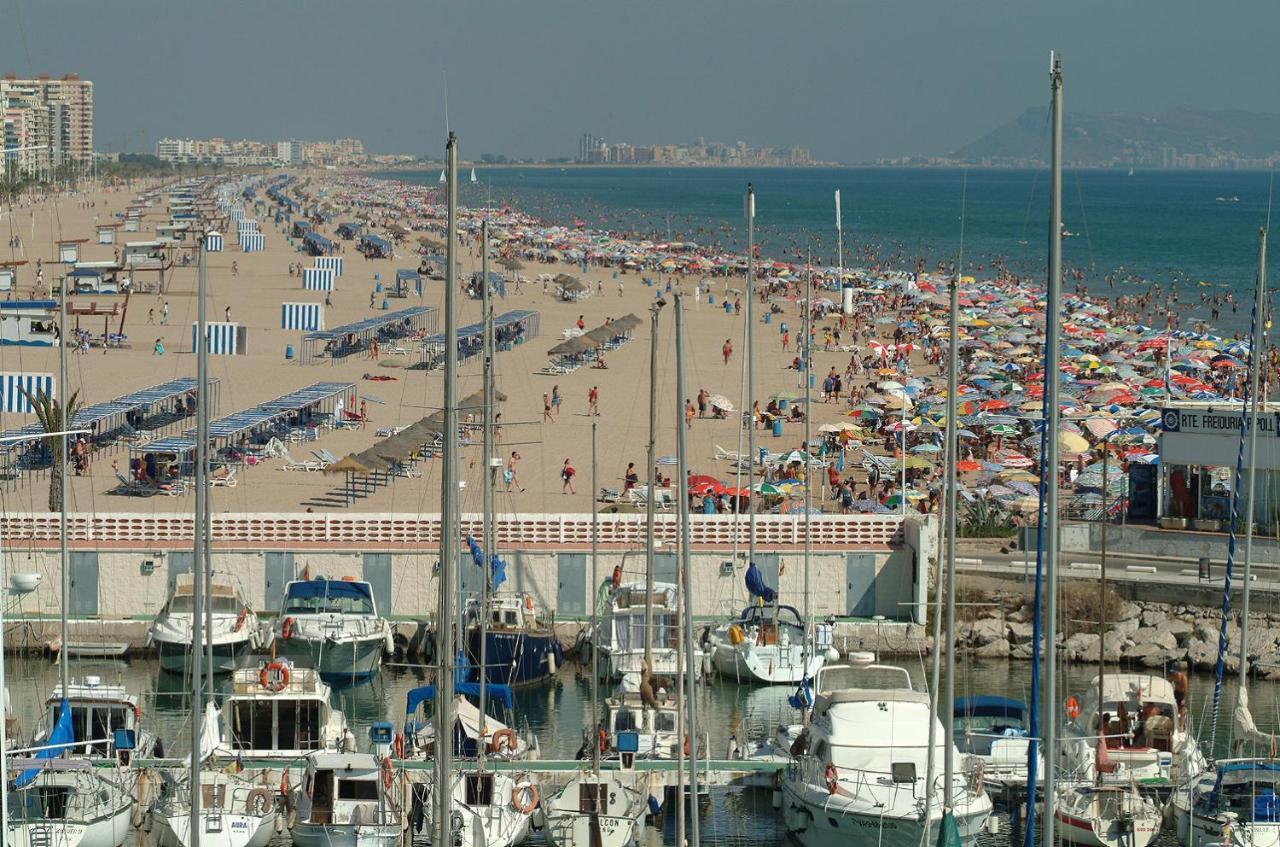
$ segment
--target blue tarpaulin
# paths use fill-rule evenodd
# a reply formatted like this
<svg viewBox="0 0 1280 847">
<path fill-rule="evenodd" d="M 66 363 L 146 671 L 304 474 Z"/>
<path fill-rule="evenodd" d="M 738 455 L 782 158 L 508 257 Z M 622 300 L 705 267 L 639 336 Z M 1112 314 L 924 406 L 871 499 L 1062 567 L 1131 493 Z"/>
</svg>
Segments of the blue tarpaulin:
<svg viewBox="0 0 1280 847">
<path fill-rule="evenodd" d="M 329 597 L 356 597 L 372 601 L 371 586 L 366 582 L 338 580 L 314 579 L 308 581 L 294 582 L 289 585 L 287 592 L 287 598 L 300 600 Z"/>
<path fill-rule="evenodd" d="M 70 744 L 76 741 L 71 719 L 71 708 L 68 701 L 64 696 L 61 702 L 58 720 L 43 747 L 35 753 L 34 758 L 40 760 L 47 760 L 55 758 L 62 754 Z M 19 774 L 14 783 L 14 787 L 20 789 L 26 787 L 40 774 L 40 768 L 29 768 Z"/>
<path fill-rule="evenodd" d="M 749 593 L 753 598 L 758 597 L 766 603 L 771 603 L 776 599 L 777 595 L 776 591 L 765 583 L 763 576 L 755 563 L 751 561 L 745 576 L 745 584 Z"/>
<path fill-rule="evenodd" d="M 506 581 L 506 565 L 495 553 L 491 557 L 491 587 L 495 589 Z M 474 537 L 468 536 L 467 541 L 474 563 L 479 567 L 484 568 L 484 556 L 481 548 Z"/>
<path fill-rule="evenodd" d="M 422 703 L 435 700 L 437 695 L 436 685 L 426 685 L 412 689 L 407 693 L 406 702 L 406 715 L 413 715 Z M 485 690 L 486 697 L 492 702 L 500 702 L 509 710 L 514 710 L 514 698 L 511 687 L 504 684 L 488 683 Z M 478 698 L 480 694 L 480 684 L 475 682 L 459 682 L 454 685 L 455 693 L 467 697 Z"/>
</svg>

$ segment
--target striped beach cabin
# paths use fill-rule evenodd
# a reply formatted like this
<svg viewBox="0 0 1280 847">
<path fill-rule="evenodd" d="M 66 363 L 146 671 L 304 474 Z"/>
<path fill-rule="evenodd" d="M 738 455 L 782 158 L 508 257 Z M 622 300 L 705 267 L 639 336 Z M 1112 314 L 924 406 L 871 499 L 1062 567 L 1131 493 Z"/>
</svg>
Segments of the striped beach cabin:
<svg viewBox="0 0 1280 847">
<path fill-rule="evenodd" d="M 244 332 L 237 322 L 207 322 L 206 327 L 207 350 L 210 355 L 240 355 L 245 353 Z M 193 323 L 191 335 L 192 342 L 191 349 L 193 353 L 197 351 L 196 344 L 198 324 Z"/>
<path fill-rule="evenodd" d="M 315 258 L 314 263 L 314 267 L 333 270 L 336 278 L 340 278 L 343 274 L 343 257 L 339 256 L 320 256 Z"/>
<path fill-rule="evenodd" d="M 28 414 L 34 411 L 24 390 L 33 396 L 37 396 L 42 393 L 54 398 L 54 376 L 48 373 L 0 372 L 0 412 Z"/>
<path fill-rule="evenodd" d="M 265 236 L 260 233 L 241 234 L 240 240 L 241 248 L 243 253 L 261 252 L 265 250 Z"/>
<path fill-rule="evenodd" d="M 287 330 L 293 330 L 316 331 L 324 329 L 324 319 L 323 304 L 295 302 L 282 302 L 281 307 L 281 328 Z"/>
<path fill-rule="evenodd" d="M 303 289 L 307 290 L 326 291 L 334 290 L 336 276 L 334 270 L 327 268 L 312 267 L 303 269 Z"/>
<path fill-rule="evenodd" d="M 224 248 L 224 239 L 221 233 L 215 231 L 211 231 L 206 234 L 204 244 L 204 248 L 206 252 L 222 252 Z"/>
</svg>

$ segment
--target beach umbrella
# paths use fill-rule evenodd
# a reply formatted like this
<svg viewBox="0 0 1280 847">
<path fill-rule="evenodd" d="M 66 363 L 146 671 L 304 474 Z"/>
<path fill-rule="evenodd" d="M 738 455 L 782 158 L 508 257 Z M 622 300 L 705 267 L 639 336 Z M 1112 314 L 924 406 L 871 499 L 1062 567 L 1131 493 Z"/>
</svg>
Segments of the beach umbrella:
<svg viewBox="0 0 1280 847">
<path fill-rule="evenodd" d="M 927 459 L 921 456 L 911 456 L 906 459 L 905 464 L 907 468 L 916 469 L 928 469 L 933 467 L 933 464 Z"/>
<path fill-rule="evenodd" d="M 1088 452 L 1089 448 L 1088 441 L 1082 436 L 1078 434 L 1070 432 L 1061 432 L 1059 436 L 1059 443 L 1061 448 L 1066 451 L 1076 453 Z"/>
<path fill-rule="evenodd" d="M 925 443 L 912 448 L 910 452 L 919 454 L 926 453 L 935 453 L 943 451 L 941 447 L 932 443 Z"/>
<path fill-rule="evenodd" d="M 721 394 L 713 394 L 708 398 L 708 402 L 714 407 L 730 412 L 735 410 L 734 406 L 728 398 Z"/>
<path fill-rule="evenodd" d="M 799 395 L 790 391 L 780 391 L 770 396 L 770 399 L 776 402 L 781 402 L 785 401 L 789 402 L 799 399 Z"/>
<path fill-rule="evenodd" d="M 974 472 L 982 469 L 981 463 L 973 460 L 961 460 L 956 463 L 956 470 L 962 472 Z"/>
</svg>

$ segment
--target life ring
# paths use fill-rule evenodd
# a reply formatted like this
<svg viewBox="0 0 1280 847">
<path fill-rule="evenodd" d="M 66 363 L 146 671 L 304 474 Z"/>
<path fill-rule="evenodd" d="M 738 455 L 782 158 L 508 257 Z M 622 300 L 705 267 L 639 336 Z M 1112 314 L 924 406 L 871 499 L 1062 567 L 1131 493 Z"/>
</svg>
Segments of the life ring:
<svg viewBox="0 0 1280 847">
<path fill-rule="evenodd" d="M 290 792 L 289 768 L 287 765 L 282 772 L 280 787 L 280 793 L 288 803 Z"/>
<path fill-rule="evenodd" d="M 288 685 L 291 677 L 289 666 L 281 661 L 274 661 L 267 664 L 260 670 L 259 681 L 261 687 L 274 693 L 282 692 Z"/>
<path fill-rule="evenodd" d="M 533 601 L 531 595 L 525 595 L 524 600 L 524 606 L 526 611 L 531 612 L 533 611 Z"/>
<path fill-rule="evenodd" d="M 837 789 L 839 776 L 838 771 L 834 763 L 828 762 L 825 769 L 824 777 L 826 786 L 830 794 L 834 795 Z"/>
<path fill-rule="evenodd" d="M 395 757 L 399 759 L 404 759 L 404 738 L 403 734 L 398 732 L 395 736 L 393 746 Z"/>
<path fill-rule="evenodd" d="M 1076 697 L 1072 696 L 1067 699 L 1065 706 L 1066 713 L 1070 719 L 1074 720 L 1080 715 L 1081 711 L 1080 704 Z"/>
<path fill-rule="evenodd" d="M 609 741 L 608 732 L 602 728 L 598 730 L 598 739 L 599 749 L 602 754 L 607 752 Z"/>
<path fill-rule="evenodd" d="M 389 757 L 382 760 L 382 775 L 384 787 L 390 789 L 394 780 L 394 769 Z"/>
<path fill-rule="evenodd" d="M 504 728 L 494 733 L 491 738 L 489 749 L 491 753 L 513 752 L 517 749 L 518 737 L 515 731 L 509 728 Z"/>
<path fill-rule="evenodd" d="M 262 816 L 270 806 L 272 799 L 268 790 L 260 787 L 252 789 L 247 796 L 245 806 L 245 813 L 251 816 Z"/>
<path fill-rule="evenodd" d="M 295 623 L 295 619 L 292 616 L 284 618 L 281 627 L 281 638 L 284 640 L 289 640 L 292 636 Z"/>
<path fill-rule="evenodd" d="M 736 646 L 742 643 L 745 639 L 744 633 L 740 626 L 733 624 L 728 628 L 728 635 L 730 643 Z"/>
<path fill-rule="evenodd" d="M 512 789 L 511 802 L 512 808 L 523 815 L 530 815 L 538 805 L 540 797 L 537 786 L 531 782 L 526 780 L 516 784 Z M 522 794 L 526 796 L 526 800 L 522 803 L 519 798 Z"/>
</svg>

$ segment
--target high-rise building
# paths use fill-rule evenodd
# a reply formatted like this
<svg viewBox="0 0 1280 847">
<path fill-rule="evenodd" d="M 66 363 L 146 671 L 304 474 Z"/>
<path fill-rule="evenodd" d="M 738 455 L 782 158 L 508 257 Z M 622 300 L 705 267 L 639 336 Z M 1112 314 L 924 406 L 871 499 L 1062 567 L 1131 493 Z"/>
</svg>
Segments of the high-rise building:
<svg viewBox="0 0 1280 847">
<path fill-rule="evenodd" d="M 12 154 L 7 160 L 20 172 L 31 174 L 46 174 L 64 165 L 72 163 L 87 167 L 93 158 L 94 144 L 93 83 L 72 73 L 56 78 L 45 75 L 35 78 L 19 78 L 13 73 L 0 78 L 0 109 L 3 113 L 3 135 L 5 148 L 20 147 L 35 148 Z"/>
</svg>

